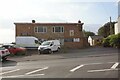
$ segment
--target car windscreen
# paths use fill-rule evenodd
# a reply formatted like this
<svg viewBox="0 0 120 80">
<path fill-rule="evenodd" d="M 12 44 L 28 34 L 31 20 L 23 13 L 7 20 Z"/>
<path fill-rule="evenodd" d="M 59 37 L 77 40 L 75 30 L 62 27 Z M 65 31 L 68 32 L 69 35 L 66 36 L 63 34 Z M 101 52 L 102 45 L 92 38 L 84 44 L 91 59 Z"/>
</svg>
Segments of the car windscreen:
<svg viewBox="0 0 120 80">
<path fill-rule="evenodd" d="M 50 42 L 43 42 L 41 45 L 43 46 L 50 45 L 52 43 Z"/>
<path fill-rule="evenodd" d="M 4 47 L 0 47 L 0 50 L 5 50 L 5 48 Z"/>
</svg>

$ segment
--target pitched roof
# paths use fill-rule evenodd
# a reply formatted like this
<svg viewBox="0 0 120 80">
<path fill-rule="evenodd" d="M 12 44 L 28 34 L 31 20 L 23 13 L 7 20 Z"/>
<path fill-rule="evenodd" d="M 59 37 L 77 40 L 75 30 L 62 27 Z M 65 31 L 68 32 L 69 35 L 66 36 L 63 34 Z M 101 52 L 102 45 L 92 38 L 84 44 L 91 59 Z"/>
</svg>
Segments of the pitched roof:
<svg viewBox="0 0 120 80">
<path fill-rule="evenodd" d="M 102 36 L 97 35 L 93 36 L 89 36 L 93 39 L 100 39 L 105 37 Z"/>
</svg>

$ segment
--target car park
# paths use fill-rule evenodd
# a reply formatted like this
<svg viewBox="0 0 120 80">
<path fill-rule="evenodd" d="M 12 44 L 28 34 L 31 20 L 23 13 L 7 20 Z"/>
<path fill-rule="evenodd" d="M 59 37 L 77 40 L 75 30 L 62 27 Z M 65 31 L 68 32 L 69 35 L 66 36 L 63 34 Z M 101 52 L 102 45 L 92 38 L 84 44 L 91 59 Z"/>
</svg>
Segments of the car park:
<svg viewBox="0 0 120 80">
<path fill-rule="evenodd" d="M 15 55 L 21 52 L 25 53 L 27 51 L 26 48 L 21 47 L 11 44 L 7 45 L 3 45 L 1 46 L 9 50 L 10 53 Z"/>
<path fill-rule="evenodd" d="M 6 57 L 10 55 L 10 54 L 9 50 L 4 48 L 5 47 L 0 47 L 0 60 L 2 61 L 4 61 L 8 58 Z"/>
<path fill-rule="evenodd" d="M 60 49 L 60 41 L 58 40 L 47 40 L 49 41 L 44 41 L 38 48 L 38 50 L 39 54 L 44 53 L 53 53 L 55 51 L 59 51 Z"/>
</svg>

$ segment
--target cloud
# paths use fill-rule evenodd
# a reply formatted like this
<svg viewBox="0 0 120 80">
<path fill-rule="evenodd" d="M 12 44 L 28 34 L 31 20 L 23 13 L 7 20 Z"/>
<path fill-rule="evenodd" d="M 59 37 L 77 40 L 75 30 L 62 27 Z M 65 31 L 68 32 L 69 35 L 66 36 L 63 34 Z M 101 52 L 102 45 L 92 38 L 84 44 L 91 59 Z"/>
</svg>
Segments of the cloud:
<svg viewBox="0 0 120 80">
<path fill-rule="evenodd" d="M 110 2 L 113 1 L 113 2 L 117 0 L 112 1 L 114 0 L 0 0 L 0 11 L 1 9 L 0 18 L 0 34 L 4 34 L 0 36 L 4 37 L 1 39 L 3 42 L 8 40 L 8 37 L 11 36 L 11 41 L 13 40 L 14 42 L 15 28 L 14 22 L 31 22 L 31 20 L 35 19 L 37 23 L 38 22 L 78 22 L 76 21 L 80 20 L 85 24 L 102 24 L 108 20 L 109 20 L 108 14 L 104 14 L 106 13 L 101 9 L 103 8 L 107 11 L 107 10 L 111 12 L 109 12 L 107 13 L 111 13 L 110 15 L 116 16 L 114 14 L 116 9 L 114 7 L 112 10 L 110 7 L 106 8 L 106 6 L 101 8 L 100 5 L 102 4 L 100 4 L 96 6 L 96 2 L 105 2 L 105 5 L 110 5 L 106 3 L 106 1 Z M 86 29 L 89 30 L 93 29 L 95 27 L 90 28 L 90 26 L 87 26 Z M 5 32 L 7 31 L 9 32 L 7 33 L 11 33 L 13 34 L 8 34 Z M 100 16 L 104 16 L 104 18 L 102 17 Z M 111 6 L 113 6 L 112 4 Z M 5 30 L 6 28 L 6 31 Z M 110 10 L 111 9 L 111 11 Z"/>
<path fill-rule="evenodd" d="M 11 43 L 13 41 L 14 43 L 15 39 L 15 31 L 11 29 L 6 29 L 0 28 L 0 43 Z"/>
<path fill-rule="evenodd" d="M 98 29 L 103 25 L 99 24 L 85 24 L 83 27 L 84 30 L 86 31 L 90 31 L 95 33 L 96 35 L 98 31 Z"/>
</svg>

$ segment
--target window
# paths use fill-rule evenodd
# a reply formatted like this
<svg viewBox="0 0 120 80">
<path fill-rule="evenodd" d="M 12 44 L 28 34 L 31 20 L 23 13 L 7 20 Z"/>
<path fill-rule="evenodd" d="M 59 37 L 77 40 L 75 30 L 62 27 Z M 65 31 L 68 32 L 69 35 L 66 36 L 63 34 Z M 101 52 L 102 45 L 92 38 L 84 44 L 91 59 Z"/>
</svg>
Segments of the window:
<svg viewBox="0 0 120 80">
<path fill-rule="evenodd" d="M 34 30 L 36 32 L 44 33 L 47 32 L 47 27 L 35 27 Z"/>
<path fill-rule="evenodd" d="M 36 32 L 38 32 L 38 27 L 35 27 L 34 30 Z"/>
<path fill-rule="evenodd" d="M 80 42 L 80 38 L 74 38 L 74 42 Z"/>
<path fill-rule="evenodd" d="M 70 30 L 70 36 L 74 36 L 74 30 Z"/>
<path fill-rule="evenodd" d="M 63 42 L 73 42 L 74 41 L 73 38 L 68 38 L 63 40 L 65 41 Z"/>
<path fill-rule="evenodd" d="M 53 27 L 53 32 L 64 32 L 64 28 L 62 27 Z"/>
</svg>

